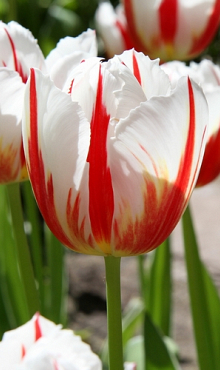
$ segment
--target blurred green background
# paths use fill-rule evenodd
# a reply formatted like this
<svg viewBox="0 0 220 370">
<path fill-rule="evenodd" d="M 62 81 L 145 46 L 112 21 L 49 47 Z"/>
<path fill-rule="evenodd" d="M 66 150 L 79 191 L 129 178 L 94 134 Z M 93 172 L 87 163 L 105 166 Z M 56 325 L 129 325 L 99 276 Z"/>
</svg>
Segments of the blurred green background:
<svg viewBox="0 0 220 370">
<path fill-rule="evenodd" d="M 98 0 L 28 0 L 0 0 L 0 18 L 3 22 L 7 23 L 12 20 L 15 20 L 25 27 L 29 29 L 38 40 L 40 46 L 45 56 L 55 47 L 60 38 L 67 36 L 77 36 L 88 28 L 95 29 L 94 19 L 94 15 L 99 2 Z M 118 5 L 118 1 L 111 1 L 114 6 Z"/>
</svg>

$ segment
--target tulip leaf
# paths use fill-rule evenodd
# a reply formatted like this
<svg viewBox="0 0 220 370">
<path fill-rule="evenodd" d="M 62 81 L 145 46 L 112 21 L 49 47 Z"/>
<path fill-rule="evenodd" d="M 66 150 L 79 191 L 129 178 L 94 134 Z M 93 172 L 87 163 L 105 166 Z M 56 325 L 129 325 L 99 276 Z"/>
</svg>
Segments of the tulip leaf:
<svg viewBox="0 0 220 370">
<path fill-rule="evenodd" d="M 25 323 L 29 318 L 28 309 L 20 274 L 17 256 L 15 246 L 15 242 L 12 231 L 12 227 L 8 205 L 6 191 L 6 186 L 0 184 L 0 223 L 1 227 L 0 238 L 0 291 L 2 308 L 0 311 L 0 331 L 2 334 L 5 330 L 9 330 Z M 5 316 L 6 313 L 7 319 Z"/>
<path fill-rule="evenodd" d="M 26 301 L 28 306 L 29 315 L 29 319 L 38 311 L 40 310 L 39 297 L 36 284 L 29 246 L 27 240 L 27 236 L 25 232 L 24 227 L 23 211 L 21 199 L 20 187 L 19 183 L 11 183 L 6 186 L 7 189 L 8 201 L 10 209 L 10 214 L 12 222 L 12 228 L 15 241 L 14 242 L 14 246 L 18 264 L 23 287 L 24 287 Z"/>
<path fill-rule="evenodd" d="M 61 323 L 65 326 L 67 322 L 66 310 L 67 288 L 67 276 L 66 276 L 64 260 L 65 250 L 63 246 L 59 241 L 53 234 L 45 224 L 45 234 L 46 238 L 45 249 L 47 256 L 47 272 L 49 280 L 47 285 L 45 285 L 45 294 L 48 298 L 47 317 L 51 320 L 57 323 Z"/>
<path fill-rule="evenodd" d="M 160 330 L 153 322 L 149 314 L 145 312 L 144 333 L 144 342 L 146 362 L 146 366 L 145 370 L 156 370 L 160 369 L 169 370 L 174 370 L 180 369 L 178 362 L 174 354 L 168 350 L 170 347 L 166 345 L 165 339 L 162 335 Z"/>
<path fill-rule="evenodd" d="M 206 270 L 205 269 L 200 259 L 196 238 L 190 213 L 189 206 L 185 212 L 182 219 L 183 221 L 184 245 L 185 251 L 185 258 L 187 270 L 188 283 L 190 298 L 192 315 L 197 352 L 198 359 L 200 370 L 205 370 L 210 369 L 215 370 L 219 369 L 219 348 L 215 346 L 219 344 L 219 332 L 220 334 L 219 325 L 219 301 L 216 296 L 215 290 Z M 215 334 L 218 329 L 218 335 Z M 215 317 L 211 317 L 214 313 Z M 216 324 L 216 329 L 214 328 Z"/>
<path fill-rule="evenodd" d="M 171 277 L 171 256 L 169 238 L 153 252 L 153 259 L 149 275 L 149 282 L 146 288 L 148 292 L 146 305 L 148 311 L 153 321 L 162 331 L 164 335 L 169 336 L 170 334 L 170 322 L 171 306 L 172 302 L 171 297 L 172 286 Z"/>
<path fill-rule="evenodd" d="M 137 336 L 130 339 L 127 344 L 125 348 L 125 361 L 135 362 L 137 365 L 137 370 L 176 370 L 180 369 L 177 359 L 171 351 L 169 351 L 169 346 L 166 345 L 166 340 L 162 335 L 160 330 L 155 326 L 149 314 L 145 312 L 144 329 L 144 333 L 145 337 L 141 336 Z M 146 350 L 146 355 L 144 352 L 144 347 Z M 145 355 L 146 357 L 146 364 L 145 361 Z"/>
<path fill-rule="evenodd" d="M 34 272 L 38 287 L 40 303 L 40 311 L 43 316 L 45 312 L 44 305 L 45 301 L 44 292 L 44 275 L 43 252 L 43 240 L 42 236 L 43 234 L 42 229 L 43 221 L 36 203 L 31 186 L 29 181 L 27 181 L 22 184 L 22 192 L 25 212 L 26 220 L 30 225 L 30 231 L 27 236 L 28 238 L 33 265 Z"/>
<path fill-rule="evenodd" d="M 126 307 L 122 322 L 122 326 L 123 334 L 122 332 L 123 338 L 123 345 L 125 346 L 127 343 L 129 339 L 131 339 L 137 329 L 143 321 L 144 306 L 141 300 L 137 298 L 134 298 L 129 302 L 127 307 Z"/>
<path fill-rule="evenodd" d="M 208 306 L 210 317 L 211 333 L 212 331 L 213 337 L 215 359 L 215 363 L 216 369 L 219 367 L 220 361 L 220 298 L 216 287 L 213 282 L 212 278 L 210 277 L 209 273 L 204 265 L 205 264 L 202 264 L 204 279 L 207 297 Z"/>
<path fill-rule="evenodd" d="M 139 370 L 144 370 L 145 363 L 144 358 L 144 341 L 143 336 L 139 335 L 134 337 L 129 340 L 125 348 L 125 360 L 129 362 L 134 362 L 136 365 L 136 369 Z"/>
</svg>

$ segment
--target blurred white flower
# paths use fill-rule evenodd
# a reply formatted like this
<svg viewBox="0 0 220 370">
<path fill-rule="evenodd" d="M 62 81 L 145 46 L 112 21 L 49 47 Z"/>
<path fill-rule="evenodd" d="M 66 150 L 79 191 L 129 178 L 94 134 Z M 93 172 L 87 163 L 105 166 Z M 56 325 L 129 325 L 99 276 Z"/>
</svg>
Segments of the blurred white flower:
<svg viewBox="0 0 220 370">
<path fill-rule="evenodd" d="M 0 344 L 0 366 L 1 370 L 102 370 L 102 365 L 98 356 L 92 352 L 90 346 L 82 341 L 80 337 L 74 334 L 73 330 L 63 329 L 61 325 L 57 325 L 37 313 L 29 322 L 18 328 L 5 333 Z"/>
</svg>

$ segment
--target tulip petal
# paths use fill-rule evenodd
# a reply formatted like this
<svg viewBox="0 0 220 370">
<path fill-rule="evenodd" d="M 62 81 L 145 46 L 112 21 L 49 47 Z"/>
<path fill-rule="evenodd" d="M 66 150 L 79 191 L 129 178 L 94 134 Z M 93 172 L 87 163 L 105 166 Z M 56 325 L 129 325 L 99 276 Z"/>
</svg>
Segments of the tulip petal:
<svg viewBox="0 0 220 370">
<path fill-rule="evenodd" d="M 208 116 L 207 106 L 204 96 L 196 84 L 187 84 L 186 79 L 181 79 L 178 87 L 170 97 L 162 97 L 142 103 L 137 109 L 132 111 L 128 118 L 120 121 L 116 127 L 116 135 L 109 150 L 110 164 L 115 199 L 114 230 L 115 255 L 128 255 L 144 253 L 152 249 L 163 241 L 174 228 L 185 208 L 196 180 L 195 176 L 201 163 L 202 143 Z"/>
<path fill-rule="evenodd" d="M 215 179 L 220 173 L 220 103 L 219 105 L 220 97 L 220 86 L 219 86 L 212 89 L 212 91 L 206 91 L 205 95 L 208 103 L 209 111 L 209 119 L 208 136 L 204 156 L 197 182 L 197 187 L 203 186 L 209 183 Z"/>
<path fill-rule="evenodd" d="M 166 95 L 170 93 L 170 82 L 167 76 L 159 66 L 159 59 L 155 60 L 150 60 L 150 58 L 145 56 L 143 53 L 139 53 L 134 50 L 126 51 L 118 57 L 132 72 L 142 87 L 147 98 L 148 99 L 154 96 Z"/>
<path fill-rule="evenodd" d="M 40 210 L 48 225 L 54 233 L 64 244 L 77 251 L 80 244 L 80 251 L 84 250 L 84 253 L 99 254 L 93 250 L 94 246 L 89 218 L 88 201 L 88 165 L 87 160 L 90 137 L 90 125 L 78 104 L 71 101 L 71 97 L 57 89 L 49 78 L 42 75 L 40 71 L 31 70 L 31 77 L 28 83 L 25 97 L 26 109 L 24 113 L 23 126 L 24 147 L 26 155 L 28 168 L 34 191 Z M 83 196 L 80 195 L 83 190 Z"/>
<path fill-rule="evenodd" d="M 80 336 L 75 335 L 72 330 L 62 329 L 62 325 L 57 325 L 45 318 L 41 316 L 37 313 L 30 321 L 18 328 L 5 333 L 0 344 L 0 351 L 1 365 L 2 369 L 39 370 L 53 370 L 64 369 L 68 370 L 72 369 L 79 370 L 101 370 L 101 362 L 97 355 L 92 352 L 90 346 L 82 341 Z M 36 322 L 39 326 L 41 331 L 41 336 L 36 339 Z"/>
<path fill-rule="evenodd" d="M 20 77 L 17 73 L 6 68 L 0 68 L 0 82 L 1 86 L 0 93 L 0 183 L 5 183 L 13 181 L 19 181 L 27 177 L 21 134 L 21 123 L 22 109 L 24 86 Z"/>
<path fill-rule="evenodd" d="M 88 29 L 88 30 L 84 32 L 77 37 L 66 37 L 60 40 L 55 49 L 53 49 L 47 57 L 46 60 L 46 65 L 49 72 L 53 66 L 60 60 L 65 56 L 69 55 L 76 52 L 82 52 L 82 53 L 90 55 L 92 57 L 96 57 L 97 55 L 97 49 L 96 34 L 94 30 Z"/>
<path fill-rule="evenodd" d="M 96 12 L 95 17 L 96 22 L 98 30 L 104 42 L 106 50 L 108 57 L 112 57 L 116 54 L 120 54 L 124 50 L 132 48 L 133 44 L 128 33 L 126 20 L 125 17 L 122 5 L 120 3 L 115 10 L 110 2 L 105 1 L 100 3 Z"/>
<path fill-rule="evenodd" d="M 26 29 L 17 23 L 13 21 L 7 25 L 0 21 L 0 42 L 1 46 L 0 53 L 0 66 L 7 67 L 18 72 L 22 78 L 23 82 L 26 82 L 29 72 L 29 67 L 36 67 L 45 70 L 44 58 L 42 53 L 36 41 L 30 31 Z"/>
<path fill-rule="evenodd" d="M 197 9 L 195 6 L 195 16 L 193 19 L 192 25 L 196 23 L 197 32 L 197 36 L 198 34 L 198 24 L 200 24 L 200 20 L 203 19 L 203 14 L 205 13 L 207 15 L 207 19 L 200 35 L 194 38 L 194 41 L 190 51 L 189 54 L 191 58 L 196 55 L 202 52 L 209 44 L 214 36 L 214 35 L 217 30 L 219 25 L 220 15 L 220 0 L 214 0 L 211 8 L 209 3 L 208 6 L 210 7 L 207 10 L 202 8 L 201 4 L 200 3 Z M 187 14 L 187 21 L 189 18 L 189 14 Z M 191 15 L 193 15 L 192 13 L 191 11 Z"/>
<path fill-rule="evenodd" d="M 72 75 L 76 67 L 84 60 L 92 56 L 89 53 L 78 51 L 75 52 L 69 55 L 64 56 L 57 61 L 54 66 L 51 67 L 50 72 L 50 76 L 56 86 L 60 89 L 64 91 L 67 90 L 68 93 L 68 91 L 70 87 L 70 81 L 72 81 L 73 77 Z M 68 85 L 66 89 L 66 84 L 68 84 Z"/>
</svg>

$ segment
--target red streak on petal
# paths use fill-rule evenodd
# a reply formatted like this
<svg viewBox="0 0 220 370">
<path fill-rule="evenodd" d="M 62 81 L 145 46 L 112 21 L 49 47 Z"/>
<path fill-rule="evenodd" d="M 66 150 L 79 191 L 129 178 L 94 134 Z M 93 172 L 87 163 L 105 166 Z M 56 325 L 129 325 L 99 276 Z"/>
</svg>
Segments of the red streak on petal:
<svg viewBox="0 0 220 370">
<path fill-rule="evenodd" d="M 40 316 L 40 314 L 38 313 L 36 313 L 35 318 L 35 323 L 34 321 L 35 329 L 35 341 L 36 341 L 42 337 L 43 336 L 42 333 L 39 320 Z"/>
<path fill-rule="evenodd" d="M 71 94 L 74 81 L 74 79 L 73 79 L 70 84 L 69 91 L 68 89 L 68 94 Z"/>
<path fill-rule="evenodd" d="M 38 205 L 45 220 L 48 226 L 52 231 L 57 238 L 64 244 L 71 248 L 71 244 L 69 240 L 65 234 L 62 228 L 58 219 L 55 205 L 54 200 L 54 194 L 53 179 L 51 174 L 48 175 L 47 182 L 45 177 L 44 165 L 41 151 L 39 147 L 38 138 L 38 116 L 37 95 L 35 73 L 34 69 L 30 69 L 30 136 L 28 145 L 29 151 L 29 173 L 33 189 Z"/>
<path fill-rule="evenodd" d="M 133 48 L 133 43 L 130 37 L 129 31 L 128 31 L 127 27 L 126 27 L 118 20 L 116 20 L 115 25 L 118 29 L 119 30 L 123 40 L 125 49 L 128 50 L 132 48 Z"/>
<path fill-rule="evenodd" d="M 82 251 L 82 246 L 83 248 L 83 252 L 86 253 L 86 251 L 91 253 L 91 248 L 94 249 L 94 243 L 92 242 L 92 238 L 90 234 L 87 240 L 85 238 L 84 228 L 85 224 L 85 218 L 82 219 L 81 223 L 79 223 L 80 198 L 80 194 L 78 194 L 73 205 L 73 207 L 71 203 L 72 189 L 70 189 L 68 196 L 67 207 L 66 212 L 67 216 L 67 220 L 70 232 L 71 232 L 73 239 L 77 240 L 77 242 L 72 249 L 79 252 Z M 77 247 L 79 244 L 79 248 Z"/>
<path fill-rule="evenodd" d="M 176 0 L 163 0 L 159 8 L 159 18 L 161 34 L 161 37 L 165 43 L 173 43 L 176 33 L 177 28 L 178 8 L 178 1 Z"/>
<path fill-rule="evenodd" d="M 22 79 L 22 80 L 25 84 L 27 80 L 27 75 L 24 74 L 21 64 L 18 59 L 17 56 L 15 45 L 13 41 L 11 36 L 6 28 L 5 27 L 5 31 L 8 37 L 12 50 L 14 62 L 14 67 L 16 72 L 17 71 Z"/>
<path fill-rule="evenodd" d="M 201 36 L 195 39 L 195 40 L 189 53 L 189 56 L 194 56 L 200 53 L 208 46 L 215 34 L 219 26 L 220 16 L 220 0 L 216 0 L 210 13 L 211 13 L 206 26 Z"/>
<path fill-rule="evenodd" d="M 175 184 L 186 196 L 185 204 L 187 204 L 189 197 L 191 193 L 193 184 L 194 182 L 194 178 L 192 179 L 190 188 L 188 188 L 190 175 L 191 175 L 193 162 L 194 151 L 195 139 L 195 107 L 194 96 L 192 87 L 189 77 L 188 79 L 189 101 L 189 106 L 190 110 L 189 113 L 189 128 L 187 140 L 185 149 L 184 154 L 182 158 L 178 174 Z M 195 167 L 194 176 L 196 176 L 197 170 L 199 163 L 199 158 Z M 203 133 L 203 140 L 205 134 L 206 128 Z M 201 150 L 203 141 L 202 139 L 200 150 Z"/>
<path fill-rule="evenodd" d="M 141 86 L 141 77 L 138 64 L 134 51 L 133 52 L 133 73 L 134 75 L 138 81 Z"/>
<path fill-rule="evenodd" d="M 112 183 L 110 170 L 107 161 L 107 140 L 108 128 L 110 117 L 106 112 L 106 108 L 103 103 L 103 81 L 101 71 L 101 65 L 100 65 L 98 86 L 97 87 L 97 91 L 96 102 L 91 122 L 91 135 L 90 146 L 87 160 L 90 164 L 89 169 L 89 212 L 92 230 L 92 231 L 97 243 L 110 243 L 111 237 L 112 221 L 114 209 L 114 201 Z"/>
<path fill-rule="evenodd" d="M 26 354 L 26 350 L 24 346 L 25 345 L 22 345 L 21 352 L 21 358 L 23 359 Z"/>
<path fill-rule="evenodd" d="M 207 143 L 206 146 L 204 155 L 200 171 L 197 181 L 196 187 L 204 186 L 214 180 L 220 173 L 220 126 L 217 132 L 217 133 L 212 135 L 212 136 Z"/>
<path fill-rule="evenodd" d="M 59 370 L 59 366 L 56 360 L 53 361 L 54 370 Z"/>
<path fill-rule="evenodd" d="M 189 101 L 189 128 L 187 140 L 186 145 L 181 161 L 178 173 L 175 184 L 179 188 L 185 193 L 188 186 L 189 178 L 191 173 L 191 169 L 193 160 L 194 145 L 195 139 L 195 110 L 194 97 L 192 87 L 189 79 L 188 79 Z"/>
<path fill-rule="evenodd" d="M 134 221 L 132 217 L 128 220 L 129 208 L 129 204 L 123 208 L 122 212 L 114 224 L 114 232 L 116 240 L 116 246 L 115 250 L 118 255 L 136 255 L 148 252 L 152 250 L 162 243 L 169 235 L 176 225 L 180 218 L 184 208 L 185 202 L 184 195 L 180 189 L 175 186 L 175 184 L 168 183 L 165 179 L 160 179 L 158 185 L 163 190 L 159 198 L 155 184 L 151 178 L 146 178 L 145 181 L 144 206 L 143 213 L 138 216 Z M 123 233 L 123 225 L 126 224 L 126 228 Z"/>
</svg>

